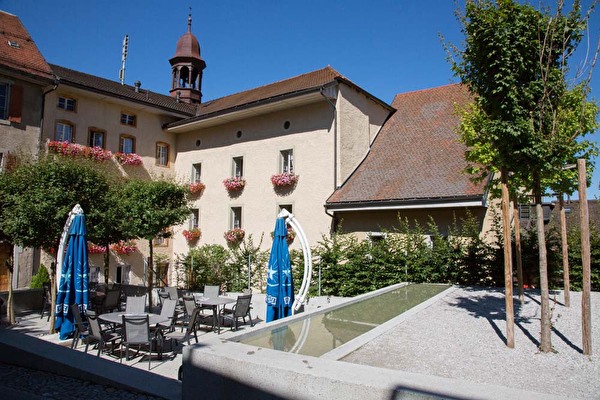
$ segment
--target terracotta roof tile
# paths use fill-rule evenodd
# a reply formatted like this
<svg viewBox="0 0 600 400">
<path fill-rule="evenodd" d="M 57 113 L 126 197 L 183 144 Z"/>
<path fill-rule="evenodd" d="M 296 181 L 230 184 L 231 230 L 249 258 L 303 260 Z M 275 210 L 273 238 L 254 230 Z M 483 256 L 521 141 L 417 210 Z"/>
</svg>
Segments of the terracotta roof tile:
<svg viewBox="0 0 600 400">
<path fill-rule="evenodd" d="M 136 102 L 150 105 L 170 111 L 180 113 L 184 115 L 195 115 L 196 110 L 196 106 L 187 103 L 177 102 L 175 98 L 143 89 L 143 88 L 136 92 L 134 87 L 129 85 L 123 85 L 119 82 L 113 81 L 52 64 L 50 64 L 52 69 L 61 82 L 86 89 Z"/>
<path fill-rule="evenodd" d="M 38 49 L 35 43 L 17 16 L 1 11 L 0 12 L 0 64 L 6 67 L 35 76 L 51 79 L 52 75 L 51 69 Z M 9 44 L 14 42 L 15 46 Z"/>
<path fill-rule="evenodd" d="M 459 142 L 456 130 L 460 119 L 455 112 L 455 104 L 466 104 L 472 100 L 465 86 L 457 84 L 396 95 L 392 106 L 397 110 L 384 125 L 367 156 L 346 182 L 328 198 L 327 205 L 346 203 L 377 202 L 416 202 L 426 200 L 460 198 L 483 196 L 485 184 L 474 184 L 464 172 L 466 165 L 464 158 L 465 146 Z"/>
</svg>

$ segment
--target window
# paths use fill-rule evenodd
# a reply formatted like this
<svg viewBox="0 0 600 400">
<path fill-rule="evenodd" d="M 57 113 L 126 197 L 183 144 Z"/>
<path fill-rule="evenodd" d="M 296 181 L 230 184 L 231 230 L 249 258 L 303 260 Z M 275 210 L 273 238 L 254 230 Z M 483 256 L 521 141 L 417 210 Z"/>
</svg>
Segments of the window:
<svg viewBox="0 0 600 400">
<path fill-rule="evenodd" d="M 237 177 L 243 177 L 243 157 L 234 157 L 232 160 L 232 176 Z"/>
<path fill-rule="evenodd" d="M 168 271 L 169 265 L 168 261 L 162 261 L 164 262 L 159 262 L 156 266 L 155 287 L 159 287 L 163 288 L 163 287 L 167 286 L 168 282 L 167 280 L 168 278 Z"/>
<path fill-rule="evenodd" d="M 240 207 L 231 207 L 230 218 L 230 229 L 241 228 L 242 228 L 242 208 Z"/>
<path fill-rule="evenodd" d="M 130 154 L 128 153 L 135 153 L 135 137 L 128 135 L 121 135 L 120 138 L 119 152 Z"/>
<path fill-rule="evenodd" d="M 67 111 L 76 111 L 76 100 L 72 98 L 64 97 L 59 97 L 58 100 L 58 107 Z"/>
<path fill-rule="evenodd" d="M 7 83 L 0 82 L 0 120 L 7 120 L 8 118 L 9 112 L 10 85 Z"/>
<path fill-rule="evenodd" d="M 3 172 L 4 170 L 4 153 L 0 152 L 0 172 Z"/>
<path fill-rule="evenodd" d="M 54 140 L 63 142 L 65 141 L 70 142 L 74 142 L 74 126 L 70 123 L 65 121 L 61 121 L 56 123 L 55 134 Z"/>
<path fill-rule="evenodd" d="M 105 147 L 105 132 L 94 128 L 90 128 L 89 133 L 89 140 L 88 145 L 91 147 L 99 147 L 104 149 Z"/>
<path fill-rule="evenodd" d="M 282 150 L 280 153 L 280 173 L 293 173 L 294 171 L 294 165 L 293 152 L 292 148 L 287 150 Z"/>
<path fill-rule="evenodd" d="M 191 182 L 194 183 L 200 183 L 201 181 L 201 163 L 197 163 L 192 165 L 192 171 Z"/>
<path fill-rule="evenodd" d="M 117 265 L 116 276 L 116 283 L 127 284 L 129 283 L 129 277 L 131 269 L 131 265 L 119 265 L 118 267 Z"/>
<path fill-rule="evenodd" d="M 100 267 L 96 267 L 90 266 L 89 277 L 90 283 L 97 283 L 99 282 L 100 274 Z"/>
<path fill-rule="evenodd" d="M 121 113 L 121 124 L 135 127 L 136 125 L 136 115 L 132 114 L 125 113 Z"/>
<path fill-rule="evenodd" d="M 16 123 L 21 123 L 23 92 L 23 87 L 19 85 L 13 85 L 8 82 L 0 82 L 0 120 L 7 120 Z"/>
<path fill-rule="evenodd" d="M 168 229 L 164 229 L 155 237 L 153 242 L 154 246 L 168 246 L 168 239 L 171 235 L 170 231 Z"/>
<path fill-rule="evenodd" d="M 199 228 L 199 209 L 192 209 L 189 221 L 189 230 Z"/>
<path fill-rule="evenodd" d="M 161 142 L 157 142 L 159 143 L 156 143 L 156 165 L 163 166 L 168 166 L 169 162 L 169 145 L 165 143 Z"/>
<path fill-rule="evenodd" d="M 280 204 L 278 207 L 278 214 L 283 210 L 285 209 L 286 210 L 291 214 L 293 213 L 293 206 L 290 204 Z"/>
</svg>

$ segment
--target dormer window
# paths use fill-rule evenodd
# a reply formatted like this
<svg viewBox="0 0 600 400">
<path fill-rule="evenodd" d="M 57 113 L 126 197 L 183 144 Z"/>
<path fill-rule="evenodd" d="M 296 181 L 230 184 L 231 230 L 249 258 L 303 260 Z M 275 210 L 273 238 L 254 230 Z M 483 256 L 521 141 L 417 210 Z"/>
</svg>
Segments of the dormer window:
<svg viewBox="0 0 600 400">
<path fill-rule="evenodd" d="M 11 48 L 20 49 L 20 46 L 18 42 L 9 40 L 8 43 L 8 44 Z"/>
</svg>

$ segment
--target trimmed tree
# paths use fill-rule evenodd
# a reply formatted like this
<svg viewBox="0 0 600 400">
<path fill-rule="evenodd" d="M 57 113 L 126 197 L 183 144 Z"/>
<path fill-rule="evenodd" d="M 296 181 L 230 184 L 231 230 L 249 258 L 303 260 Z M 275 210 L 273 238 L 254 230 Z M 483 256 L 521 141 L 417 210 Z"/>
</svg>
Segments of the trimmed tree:
<svg viewBox="0 0 600 400">
<path fill-rule="evenodd" d="M 107 182 L 102 174 L 87 164 L 64 159 L 44 159 L 36 163 L 23 163 L 10 172 L 0 175 L 0 200 L 2 207 L 0 222 L 0 229 L 13 243 L 23 247 L 31 247 L 54 251 L 55 259 L 61 235 L 67 218 L 74 205 L 79 203 L 86 214 L 89 227 L 95 226 L 99 214 L 95 212 L 98 204 L 102 204 L 108 188 Z M 50 270 L 52 301 L 52 321 L 54 322 L 55 290 L 55 270 Z M 53 322 L 49 330 L 53 333 Z"/>
<path fill-rule="evenodd" d="M 165 228 L 183 223 L 189 216 L 190 210 L 187 199 L 189 193 L 188 189 L 184 186 L 163 180 L 146 181 L 142 180 L 131 180 L 126 183 L 120 192 L 118 203 L 121 208 L 121 230 L 129 236 L 148 240 L 150 252 L 148 261 L 149 269 L 148 279 L 149 305 L 152 306 L 153 272 L 153 241 Z"/>
<path fill-rule="evenodd" d="M 563 14 L 563 3 L 559 1 L 555 15 L 509 0 L 467 2 L 465 16 L 461 19 L 466 39 L 465 51 L 457 52 L 460 61 L 452 63 L 454 71 L 477 97 L 474 104 L 464 112 L 460 130 L 462 140 L 470 147 L 465 156 L 473 165 L 470 172 L 481 173 L 500 172 L 505 242 L 505 272 L 507 327 L 507 346 L 514 347 L 512 300 L 512 269 L 509 258 L 510 230 L 508 215 L 508 186 L 511 182 L 513 188 L 522 187 L 532 192 L 536 206 L 542 315 L 541 349 L 546 352 L 551 350 L 550 333 L 550 316 L 547 265 L 542 206 L 542 197 L 552 181 L 566 183 L 564 165 L 579 157 L 589 158 L 594 152 L 594 146 L 581 138 L 595 128 L 596 105 L 587 102 L 587 82 L 569 89 L 566 79 L 568 59 L 581 40 L 587 22 L 581 15 L 580 1 L 576 0 L 568 15 Z M 513 175 L 509 183 L 509 171 Z"/>
</svg>

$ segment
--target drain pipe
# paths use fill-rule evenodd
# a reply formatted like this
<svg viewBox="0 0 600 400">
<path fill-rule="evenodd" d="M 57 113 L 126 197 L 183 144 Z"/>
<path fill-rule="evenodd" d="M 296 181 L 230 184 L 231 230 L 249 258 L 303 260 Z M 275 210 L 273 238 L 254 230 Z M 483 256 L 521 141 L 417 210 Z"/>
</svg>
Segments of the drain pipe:
<svg viewBox="0 0 600 400">
<path fill-rule="evenodd" d="M 60 82 L 60 78 L 57 76 L 55 76 L 53 82 L 53 86 L 49 89 L 43 92 L 42 99 L 41 111 L 40 122 L 40 128 L 38 138 L 38 152 L 37 157 L 42 152 L 43 134 L 44 119 L 45 111 L 46 95 L 51 92 L 56 90 Z"/>
<path fill-rule="evenodd" d="M 337 158 L 338 160 L 337 151 L 338 153 L 337 144 L 337 110 L 335 105 L 330 99 L 324 92 L 325 88 L 323 85 L 320 89 L 320 93 L 326 101 L 332 108 L 333 112 L 334 124 L 334 152 L 333 156 L 334 160 L 333 176 L 334 190 L 337 189 Z M 328 86 L 331 87 L 333 86 Z"/>
</svg>

